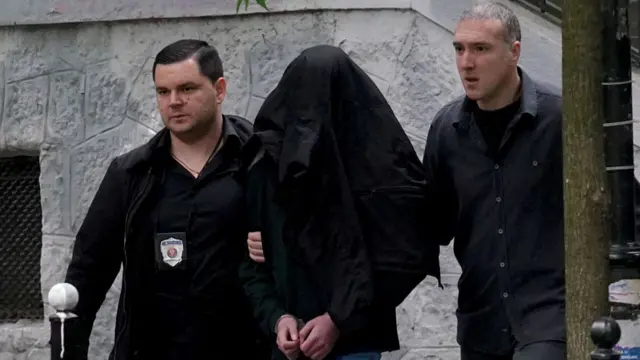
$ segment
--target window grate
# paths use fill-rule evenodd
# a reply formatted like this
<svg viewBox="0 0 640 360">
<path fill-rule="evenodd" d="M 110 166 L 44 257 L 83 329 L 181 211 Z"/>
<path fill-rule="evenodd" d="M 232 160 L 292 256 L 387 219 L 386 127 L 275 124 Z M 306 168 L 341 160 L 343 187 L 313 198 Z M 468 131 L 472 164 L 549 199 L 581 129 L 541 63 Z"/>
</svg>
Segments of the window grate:
<svg viewBox="0 0 640 360">
<path fill-rule="evenodd" d="M 43 315 L 43 302 L 41 290 L 41 280 L 40 270 L 42 227 L 42 214 L 39 179 L 40 171 L 38 157 L 19 156 L 8 158 L 0 158 L 0 318 L 0 322 L 13 322 L 23 319 L 41 319 Z"/>
</svg>

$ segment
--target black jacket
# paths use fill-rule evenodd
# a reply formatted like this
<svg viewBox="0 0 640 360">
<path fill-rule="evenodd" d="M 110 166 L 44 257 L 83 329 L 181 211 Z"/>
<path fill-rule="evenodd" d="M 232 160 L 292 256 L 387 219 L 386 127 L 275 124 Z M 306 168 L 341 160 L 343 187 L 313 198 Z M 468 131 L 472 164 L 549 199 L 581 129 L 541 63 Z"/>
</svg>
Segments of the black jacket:
<svg viewBox="0 0 640 360">
<path fill-rule="evenodd" d="M 145 283 L 140 279 L 149 271 L 148 259 L 154 260 L 148 253 L 149 248 L 143 244 L 148 243 L 154 234 L 148 225 L 154 204 L 154 190 L 161 181 L 166 157 L 160 156 L 160 148 L 168 136 L 168 129 L 163 129 L 146 144 L 116 158 L 111 162 L 77 235 L 72 257 L 65 281 L 77 287 L 80 297 L 75 311 L 81 319 L 80 338 L 80 352 L 86 357 L 90 334 L 97 313 L 122 264 L 123 277 L 116 322 L 114 347 L 109 359 L 124 360 L 135 359 L 145 332 L 144 328 L 149 320 L 148 316 L 160 317 L 164 314 L 149 314 L 145 312 Z M 239 328 L 246 329 L 244 347 L 250 355 L 253 321 L 248 301 L 238 298 L 234 308 L 215 309 L 218 311 L 237 315 L 237 320 L 243 324 Z M 226 126 L 231 125 L 242 144 L 251 136 L 251 123 L 239 117 L 225 116 Z M 242 286 L 238 284 L 239 294 L 243 297 Z M 215 324 L 222 329 L 229 324 Z M 244 239 L 236 239 L 244 244 Z M 194 304 L 183 304 L 190 307 Z"/>
<path fill-rule="evenodd" d="M 420 159 L 384 97 L 369 77 L 339 48 L 324 45 L 307 49 L 289 65 L 276 88 L 265 101 L 254 123 L 255 136 L 246 145 L 246 163 L 254 165 L 249 169 L 248 201 L 255 230 L 263 231 L 263 242 L 267 248 L 281 244 L 288 259 L 296 264 L 296 272 L 305 271 L 305 278 L 289 279 L 290 284 L 281 284 L 285 279 L 268 266 L 249 266 L 255 274 L 248 277 L 247 293 L 254 299 L 254 306 L 267 332 L 272 332 L 275 321 L 283 311 L 290 312 L 313 296 L 305 292 L 291 293 L 287 285 L 304 286 L 317 294 L 316 316 L 328 311 L 344 339 L 369 328 L 377 310 L 392 312 L 427 274 L 439 277 L 438 244 L 429 241 L 424 223 L 426 174 Z M 393 314 L 384 329 L 388 333 L 391 325 L 397 348 L 397 333 Z M 378 348 L 375 335 L 368 336 L 369 347 Z M 351 344 L 359 348 L 367 345 Z M 267 254 L 276 250 L 266 249 Z"/>
<path fill-rule="evenodd" d="M 464 97 L 451 102 L 436 115 L 429 132 L 424 162 L 428 170 L 430 181 L 432 214 L 425 220 L 432 223 L 443 246 L 454 238 L 454 253 L 463 270 L 459 281 L 457 338 L 462 347 L 495 354 L 512 352 L 513 337 L 522 345 L 545 340 L 565 341 L 565 311 L 562 156 L 562 101 L 558 89 L 536 81 L 519 69 L 522 82 L 520 108 L 508 125 L 497 153 L 490 151 L 476 120 L 476 109 L 473 102 Z"/>
</svg>

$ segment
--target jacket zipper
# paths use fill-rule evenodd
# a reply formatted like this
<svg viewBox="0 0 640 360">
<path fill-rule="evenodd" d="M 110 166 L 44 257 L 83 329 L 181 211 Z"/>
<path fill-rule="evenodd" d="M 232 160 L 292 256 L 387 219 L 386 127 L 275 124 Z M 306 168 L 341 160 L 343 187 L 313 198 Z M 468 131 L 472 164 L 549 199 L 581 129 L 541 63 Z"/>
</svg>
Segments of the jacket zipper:
<svg viewBox="0 0 640 360">
<path fill-rule="evenodd" d="M 152 170 L 150 168 L 145 179 L 145 184 L 141 192 L 138 193 L 132 203 L 130 209 L 127 213 L 125 220 L 125 235 L 123 249 L 123 261 L 122 290 L 123 324 L 121 329 L 116 336 L 114 343 L 114 360 L 118 360 L 117 353 L 118 355 L 118 345 L 121 337 L 126 329 L 127 323 L 126 283 L 127 255 L 127 248 L 126 248 L 129 229 L 129 224 L 131 216 L 137 211 L 140 203 L 146 195 L 150 183 Z"/>
</svg>

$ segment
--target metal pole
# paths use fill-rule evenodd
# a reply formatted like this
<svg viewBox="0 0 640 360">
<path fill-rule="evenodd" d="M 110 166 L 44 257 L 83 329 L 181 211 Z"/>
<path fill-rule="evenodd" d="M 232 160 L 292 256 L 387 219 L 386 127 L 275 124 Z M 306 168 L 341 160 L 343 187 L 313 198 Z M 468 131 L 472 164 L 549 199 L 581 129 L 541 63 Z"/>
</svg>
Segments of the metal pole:
<svg viewBox="0 0 640 360">
<path fill-rule="evenodd" d="M 596 350 L 591 353 L 590 358 L 592 360 L 620 360 L 621 354 L 613 349 L 615 345 L 619 340 L 621 335 L 621 330 L 618 324 L 613 318 L 604 317 L 594 321 L 591 330 L 591 336 L 592 340 L 596 346 Z"/>
<path fill-rule="evenodd" d="M 78 331 L 80 324 L 79 319 L 72 311 L 78 303 L 78 292 L 72 285 L 65 283 L 53 285 L 48 296 L 49 303 L 57 312 L 50 316 L 51 332 L 50 344 L 51 348 L 51 360 L 82 360 L 83 356 L 79 348 Z"/>
<path fill-rule="evenodd" d="M 603 2 L 603 17 L 604 21 L 603 40 L 603 96 L 605 121 L 604 126 L 605 161 L 611 193 L 612 215 L 612 243 L 610 255 L 610 262 L 613 281 L 640 277 L 640 246 L 635 238 L 635 179 L 634 174 L 632 92 L 631 61 L 631 47 L 628 16 L 629 0 L 609 0 Z"/>
<path fill-rule="evenodd" d="M 637 318 L 638 311 L 637 300 L 630 294 L 634 287 L 633 283 L 640 280 L 640 243 L 636 237 L 636 197 L 640 196 L 634 174 L 632 92 L 631 59 L 631 43 L 629 17 L 629 0 L 608 0 L 603 2 L 602 14 L 604 22 L 603 35 L 603 92 L 605 162 L 611 194 L 612 224 L 612 241 L 610 253 L 611 283 L 609 290 L 609 297 L 611 305 L 610 315 L 621 322 L 616 323 L 617 331 L 622 327 L 625 333 L 621 340 L 618 334 L 616 342 L 620 341 L 617 348 L 627 354 L 640 346 L 637 338 L 634 339 L 632 321 Z"/>
</svg>

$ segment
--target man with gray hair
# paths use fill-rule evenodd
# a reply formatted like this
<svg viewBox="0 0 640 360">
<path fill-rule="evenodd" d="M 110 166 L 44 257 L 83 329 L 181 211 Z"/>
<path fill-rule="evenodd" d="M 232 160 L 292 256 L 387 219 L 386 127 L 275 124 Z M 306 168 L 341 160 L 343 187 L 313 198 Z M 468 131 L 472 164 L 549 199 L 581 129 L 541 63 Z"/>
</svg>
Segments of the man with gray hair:
<svg viewBox="0 0 640 360">
<path fill-rule="evenodd" d="M 454 45 L 458 70 L 466 95 L 451 102 L 438 112 L 429 130 L 424 160 L 430 183 L 431 228 L 442 245 L 448 245 L 454 237 L 454 253 L 463 270 L 459 282 L 457 339 L 461 347 L 461 360 L 525 360 L 529 359 L 560 360 L 565 359 L 565 311 L 562 170 L 562 120 L 560 91 L 534 80 L 519 66 L 521 32 L 518 19 L 508 7 L 498 3 L 482 3 L 464 12 L 456 27 Z"/>
</svg>

